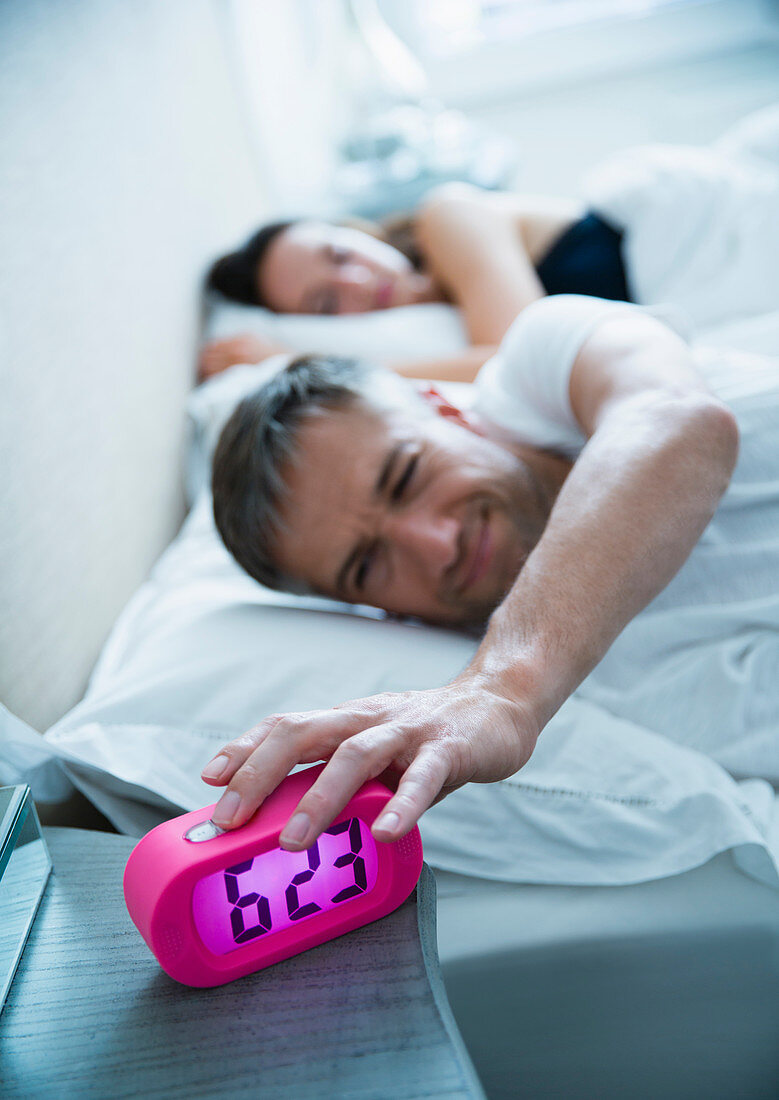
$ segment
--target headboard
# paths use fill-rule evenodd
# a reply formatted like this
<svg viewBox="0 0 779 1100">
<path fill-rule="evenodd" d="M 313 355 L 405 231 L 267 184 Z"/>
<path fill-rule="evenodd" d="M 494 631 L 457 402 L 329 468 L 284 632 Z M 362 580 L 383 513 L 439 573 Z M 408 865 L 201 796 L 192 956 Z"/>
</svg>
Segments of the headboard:
<svg viewBox="0 0 779 1100">
<path fill-rule="evenodd" d="M 5 0 L 0 9 L 0 338 L 2 381 L 0 404 L 0 697 L 7 707 L 42 731 L 79 699 L 98 652 L 117 614 L 176 530 L 183 514 L 180 468 L 185 396 L 192 384 L 199 325 L 199 277 L 209 257 L 250 228 L 267 209 L 231 53 L 230 5 L 219 0 Z"/>
</svg>

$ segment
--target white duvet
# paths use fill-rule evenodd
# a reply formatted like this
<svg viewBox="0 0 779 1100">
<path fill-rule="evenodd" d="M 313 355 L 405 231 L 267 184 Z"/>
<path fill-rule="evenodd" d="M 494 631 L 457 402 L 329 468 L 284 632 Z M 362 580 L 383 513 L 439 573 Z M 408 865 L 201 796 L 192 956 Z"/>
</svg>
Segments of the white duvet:
<svg viewBox="0 0 779 1100">
<path fill-rule="evenodd" d="M 669 303 L 685 312 L 699 333 L 727 322 L 779 310 L 779 105 L 756 114 L 709 147 L 645 146 L 619 153 L 592 172 L 584 184 L 584 195 L 590 207 L 624 230 L 623 248 L 630 286 L 638 302 L 646 304 Z"/>
<path fill-rule="evenodd" d="M 761 454 L 749 443 L 723 509 L 684 568 L 688 607 L 671 612 L 674 583 L 629 626 L 599 667 L 548 725 L 528 766 L 500 784 L 466 786 L 427 813 L 421 822 L 427 861 L 436 867 L 510 881 L 591 884 L 629 883 L 679 873 L 729 849 L 746 871 L 779 885 L 779 814 L 772 784 L 779 784 L 779 245 L 779 219 L 768 217 L 769 195 L 775 210 L 779 175 L 774 161 L 777 114 L 769 114 L 729 136 L 711 151 L 673 157 L 655 148 L 616 160 L 591 184 L 602 208 L 625 224 L 635 270 L 648 300 L 680 304 L 706 332 L 699 338 L 707 374 L 738 408 L 747 437 L 771 416 L 777 432 L 759 431 Z M 197 778 L 201 767 L 225 741 L 274 710 L 323 707 L 360 694 L 444 683 L 465 665 L 476 643 L 459 635 L 267 593 L 240 572 L 219 544 L 210 519 L 208 498 L 201 493 L 186 526 L 118 621 L 83 702 L 45 735 L 74 778 L 121 829 L 138 834 L 174 809 L 207 805 L 214 793 Z M 25 732 L 8 726 L 0 780 L 12 781 L 23 772 Z M 724 531 L 737 532 L 737 584 L 718 602 L 710 578 L 734 573 L 720 551 Z M 202 427 L 208 403 L 200 392 L 192 408 Z M 749 507 L 759 490 L 761 508 Z"/>
</svg>

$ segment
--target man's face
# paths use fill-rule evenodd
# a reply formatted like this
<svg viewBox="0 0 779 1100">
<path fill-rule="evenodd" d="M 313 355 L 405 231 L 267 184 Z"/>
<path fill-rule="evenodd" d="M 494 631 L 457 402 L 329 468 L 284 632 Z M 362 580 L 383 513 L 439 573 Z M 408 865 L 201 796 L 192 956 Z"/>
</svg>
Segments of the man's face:
<svg viewBox="0 0 779 1100">
<path fill-rule="evenodd" d="M 305 420 L 298 431 L 295 458 L 283 472 L 288 492 L 280 514 L 284 525 L 277 543 L 279 565 L 287 574 L 307 582 L 322 595 L 448 624 L 483 622 L 507 592 L 541 533 L 547 517 L 544 495 L 533 472 L 518 454 L 480 435 L 458 421 L 442 417 L 422 406 L 409 411 L 379 411 L 358 403 L 345 410 L 324 411 Z"/>
</svg>

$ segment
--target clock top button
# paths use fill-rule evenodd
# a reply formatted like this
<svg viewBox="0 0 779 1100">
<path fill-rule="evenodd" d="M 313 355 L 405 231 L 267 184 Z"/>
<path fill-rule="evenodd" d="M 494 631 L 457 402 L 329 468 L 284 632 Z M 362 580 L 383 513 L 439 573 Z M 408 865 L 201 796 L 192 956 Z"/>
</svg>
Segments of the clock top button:
<svg viewBox="0 0 779 1100">
<path fill-rule="evenodd" d="M 223 834 L 226 831 L 214 824 L 210 819 L 199 823 L 191 827 L 184 835 L 184 839 L 193 842 L 201 842 L 211 840 Z"/>
</svg>

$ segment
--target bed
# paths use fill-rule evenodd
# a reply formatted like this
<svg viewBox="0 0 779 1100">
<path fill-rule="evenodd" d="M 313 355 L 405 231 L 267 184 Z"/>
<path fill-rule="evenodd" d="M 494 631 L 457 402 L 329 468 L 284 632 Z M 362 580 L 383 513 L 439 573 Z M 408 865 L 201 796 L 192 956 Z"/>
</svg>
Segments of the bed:
<svg viewBox="0 0 779 1100">
<path fill-rule="evenodd" d="M 191 394 L 193 354 L 202 332 L 198 273 L 224 242 L 236 239 L 269 207 L 260 159 L 250 139 L 225 5 L 206 2 L 59 5 L 36 0 L 3 8 L 4 73 L 15 95 L 5 98 L 0 128 L 14 172 L 3 185 L 13 216 L 5 226 L 4 339 L 12 365 L 0 433 L 10 475 L 2 484 L 4 613 L 0 620 L 4 712 L 2 775 L 29 777 L 44 795 L 64 797 L 71 782 L 121 832 L 137 836 L 165 817 L 213 800 L 197 773 L 219 745 L 275 709 L 306 709 L 377 691 L 441 683 L 467 662 L 475 642 L 455 633 L 385 619 L 376 612 L 267 593 L 239 572 L 215 538 L 207 493 L 208 457 L 220 424 L 239 394 L 256 384 L 262 370 L 240 367 Z M 534 762 L 514 783 L 460 791 L 425 817 L 424 847 L 438 880 L 439 949 L 451 1004 L 489 1096 L 770 1097 L 779 1087 L 779 902 L 775 857 L 779 839 L 773 787 L 758 773 L 728 771 L 720 762 L 583 696 L 568 705 Z M 464 339 L 458 318 L 443 306 L 332 330 L 309 318 L 286 322 L 301 349 L 360 353 L 369 341 L 417 352 L 456 349 Z M 717 313 L 717 346 L 756 356 L 778 349 L 776 323 L 762 302 L 754 315 Z M 772 151 L 762 122 L 722 151 L 738 158 L 744 188 L 765 187 Z M 213 335 L 284 321 L 220 307 L 205 322 Z M 573 772 L 592 745 L 621 761 L 605 779 Z M 650 193 L 659 168 L 653 152 L 637 183 L 635 160 L 623 168 L 636 196 Z M 612 171 L 592 184 L 605 202 L 616 202 Z M 677 213 L 689 199 L 683 187 L 674 193 Z"/>
</svg>

